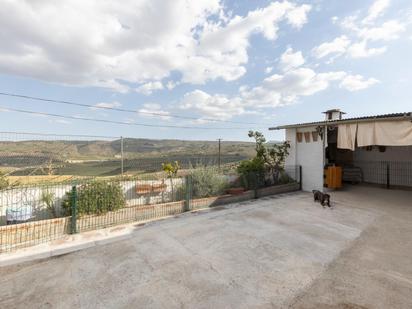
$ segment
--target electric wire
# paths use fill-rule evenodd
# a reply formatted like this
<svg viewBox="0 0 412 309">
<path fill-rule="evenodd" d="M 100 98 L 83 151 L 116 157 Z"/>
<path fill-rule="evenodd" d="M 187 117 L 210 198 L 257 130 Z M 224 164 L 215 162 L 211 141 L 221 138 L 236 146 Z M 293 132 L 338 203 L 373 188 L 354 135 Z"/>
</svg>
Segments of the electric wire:
<svg viewBox="0 0 412 309">
<path fill-rule="evenodd" d="M 20 98 L 24 99 L 41 101 L 46 102 L 52 103 L 69 105 L 93 109 L 114 110 L 112 111 L 122 112 L 155 116 L 160 117 L 167 117 L 184 119 L 195 120 L 200 120 L 214 122 L 230 123 L 234 124 L 265 125 L 271 125 L 269 124 L 260 123 L 252 122 L 245 122 L 226 120 L 211 118 L 196 117 L 180 115 L 172 114 L 166 114 L 158 112 L 153 112 L 134 110 L 117 107 L 113 107 L 100 105 L 94 105 L 75 102 L 62 100 L 57 100 L 18 94 L 14 93 L 0 92 L 0 95 L 4 96 Z"/>
<path fill-rule="evenodd" d="M 19 113 L 30 114 L 34 115 L 47 116 L 64 119 L 78 120 L 95 122 L 104 123 L 108 123 L 121 125 L 136 126 L 148 127 L 161 128 L 188 129 L 201 130 L 248 130 L 244 127 L 206 127 L 190 126 L 168 125 L 152 124 L 133 122 L 129 122 L 110 120 L 107 119 L 91 118 L 79 116 L 75 116 L 65 115 L 50 113 L 20 109 L 3 106 L 0 106 L 0 108 L 6 111 L 10 111 Z"/>
</svg>

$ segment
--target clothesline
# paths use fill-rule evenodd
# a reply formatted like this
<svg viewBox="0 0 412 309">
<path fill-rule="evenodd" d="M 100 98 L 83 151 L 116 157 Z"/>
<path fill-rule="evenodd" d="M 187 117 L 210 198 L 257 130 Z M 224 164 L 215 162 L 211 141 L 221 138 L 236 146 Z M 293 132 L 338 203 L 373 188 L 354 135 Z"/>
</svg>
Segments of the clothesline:
<svg viewBox="0 0 412 309">
<path fill-rule="evenodd" d="M 338 132 L 337 147 L 341 149 L 346 149 L 355 150 L 355 147 L 361 147 L 377 145 L 382 146 L 412 146 L 412 122 L 408 121 L 376 121 L 371 122 L 348 124 L 342 124 L 338 126 Z"/>
</svg>

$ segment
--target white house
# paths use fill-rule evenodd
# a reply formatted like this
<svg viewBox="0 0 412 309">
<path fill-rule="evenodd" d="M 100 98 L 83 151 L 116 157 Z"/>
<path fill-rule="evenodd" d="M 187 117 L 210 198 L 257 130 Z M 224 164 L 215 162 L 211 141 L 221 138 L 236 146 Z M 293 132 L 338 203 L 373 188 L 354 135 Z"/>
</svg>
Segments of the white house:
<svg viewBox="0 0 412 309">
<path fill-rule="evenodd" d="M 273 130 L 285 129 L 285 139 L 289 141 L 291 146 L 289 155 L 286 160 L 286 165 L 302 165 L 302 190 L 309 191 L 314 189 L 323 190 L 324 186 L 324 167 L 332 165 L 341 166 L 343 170 L 343 180 L 354 181 L 358 179 L 363 182 L 396 186 L 412 186 L 412 112 L 380 115 L 355 118 L 343 118 L 344 113 L 337 109 L 324 111 L 326 118 L 322 121 L 278 126 L 268 129 Z"/>
</svg>

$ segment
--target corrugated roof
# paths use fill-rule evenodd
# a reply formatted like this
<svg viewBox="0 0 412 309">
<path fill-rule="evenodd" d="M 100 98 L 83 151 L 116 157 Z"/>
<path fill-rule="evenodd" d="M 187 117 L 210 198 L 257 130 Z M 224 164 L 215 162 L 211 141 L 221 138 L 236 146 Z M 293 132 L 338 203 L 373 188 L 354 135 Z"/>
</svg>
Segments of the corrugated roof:
<svg viewBox="0 0 412 309">
<path fill-rule="evenodd" d="M 358 117 L 350 118 L 346 118 L 338 120 L 326 120 L 314 122 L 285 125 L 274 127 L 269 128 L 269 130 L 275 130 L 289 128 L 308 126 L 317 125 L 322 125 L 340 123 L 346 123 L 364 121 L 375 120 L 394 119 L 398 119 L 400 120 L 409 118 L 412 122 L 412 112 L 407 112 L 403 113 L 395 113 L 378 115 Z"/>
</svg>

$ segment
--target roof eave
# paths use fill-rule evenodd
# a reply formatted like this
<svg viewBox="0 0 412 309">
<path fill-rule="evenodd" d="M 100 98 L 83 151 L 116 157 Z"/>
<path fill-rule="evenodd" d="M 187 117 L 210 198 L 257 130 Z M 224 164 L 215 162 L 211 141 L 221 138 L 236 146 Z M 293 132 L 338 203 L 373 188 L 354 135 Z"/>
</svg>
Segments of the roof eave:
<svg viewBox="0 0 412 309">
<path fill-rule="evenodd" d="M 404 115 L 395 117 L 375 117 L 355 119 L 347 119 L 323 121 L 317 122 L 298 124 L 285 125 L 281 126 L 274 127 L 270 127 L 269 130 L 276 130 L 294 128 L 303 127 L 318 126 L 327 125 L 338 124 L 353 123 L 366 122 L 377 121 L 400 120 L 411 120 L 412 122 L 412 117 L 411 113 L 405 113 Z"/>
</svg>

